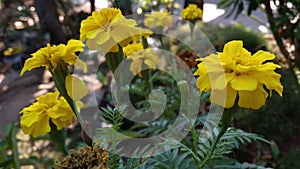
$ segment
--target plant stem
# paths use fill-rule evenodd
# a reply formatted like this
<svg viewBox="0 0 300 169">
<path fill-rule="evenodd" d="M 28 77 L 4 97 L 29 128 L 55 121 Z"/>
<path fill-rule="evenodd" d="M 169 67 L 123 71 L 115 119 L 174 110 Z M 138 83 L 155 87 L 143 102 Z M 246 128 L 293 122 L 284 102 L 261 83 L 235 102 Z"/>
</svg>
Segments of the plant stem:
<svg viewBox="0 0 300 169">
<path fill-rule="evenodd" d="M 52 76 L 56 87 L 60 93 L 66 100 L 69 105 L 77 118 L 80 122 L 83 122 L 83 120 L 79 114 L 73 100 L 67 93 L 67 91 L 65 85 L 65 78 L 67 75 L 69 73 L 62 68 L 57 67 L 54 71 L 51 71 Z"/>
<path fill-rule="evenodd" d="M 197 152 L 198 150 L 197 144 L 198 136 L 200 136 L 196 133 L 194 125 L 191 130 L 193 141 L 193 149 L 194 153 L 198 159 L 199 157 Z M 201 165 L 199 161 L 195 159 L 196 164 L 198 167 L 198 169 Z"/>
<path fill-rule="evenodd" d="M 164 49 L 166 49 L 163 41 L 163 35 L 162 34 L 158 34 L 158 38 L 161 44 L 161 48 Z"/>
<path fill-rule="evenodd" d="M 222 115 L 222 125 L 221 129 L 213 143 L 211 148 L 207 155 L 205 157 L 200 166 L 197 167 L 200 169 L 201 169 L 210 161 L 213 154 L 217 146 L 217 145 L 221 138 L 225 133 L 230 124 L 232 118 L 234 114 L 238 109 L 238 106 L 236 105 L 229 109 L 224 109 L 224 111 Z"/>
</svg>

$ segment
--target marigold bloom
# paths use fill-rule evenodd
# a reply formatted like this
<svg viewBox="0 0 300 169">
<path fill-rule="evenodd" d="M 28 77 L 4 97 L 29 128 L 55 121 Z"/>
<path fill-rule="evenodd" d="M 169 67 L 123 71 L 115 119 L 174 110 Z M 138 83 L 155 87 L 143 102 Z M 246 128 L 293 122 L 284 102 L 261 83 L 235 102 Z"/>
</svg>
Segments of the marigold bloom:
<svg viewBox="0 0 300 169">
<path fill-rule="evenodd" d="M 231 41 L 226 44 L 222 53 L 212 54 L 205 58 L 199 59 L 202 63 L 198 64 L 198 69 L 193 75 L 199 75 L 197 82 L 197 86 L 201 92 L 206 91 L 211 91 L 211 102 L 222 105 L 226 108 L 229 108 L 233 106 L 238 95 L 238 107 L 257 109 L 264 105 L 268 94 L 265 90 L 265 88 L 270 91 L 270 97 L 273 89 L 282 97 L 283 87 L 280 82 L 281 75 L 273 71 L 277 68 L 280 68 L 280 66 L 268 61 L 273 60 L 276 56 L 266 51 L 259 51 L 253 55 L 244 48 L 243 47 L 242 41 Z M 224 105 L 218 96 L 223 90 L 226 90 L 226 100 Z"/>
<path fill-rule="evenodd" d="M 135 43 L 133 44 L 129 44 L 128 46 L 124 47 L 123 46 L 123 51 L 125 56 L 128 56 L 134 53 L 144 49 L 142 43 Z"/>
<path fill-rule="evenodd" d="M 119 48 L 118 45 L 123 47 L 129 44 L 132 39 L 131 37 L 135 35 L 144 33 L 145 30 L 140 28 L 134 27 L 137 25 L 136 21 L 130 19 L 126 19 L 122 14 L 120 10 L 115 8 L 105 8 L 98 11 L 94 11 L 91 16 L 81 22 L 80 35 L 80 40 L 86 40 L 87 45 L 89 49 L 93 50 L 97 50 L 99 45 L 101 46 L 101 50 L 105 53 L 110 52 L 118 52 Z"/>
<path fill-rule="evenodd" d="M 201 9 L 196 6 L 198 5 L 193 4 L 189 4 L 189 6 L 182 10 L 181 14 L 183 19 L 190 20 L 198 20 L 202 19 L 202 17 L 203 13 Z"/>
<path fill-rule="evenodd" d="M 29 71 L 32 69 L 44 66 L 47 70 L 52 71 L 60 64 L 63 62 L 70 65 L 76 65 L 78 64 L 82 66 L 84 72 L 88 71 L 87 70 L 86 64 L 81 60 L 78 57 L 75 53 L 78 52 L 83 51 L 84 44 L 81 41 L 77 40 L 69 40 L 67 44 L 67 45 L 62 44 L 58 45 L 53 45 L 47 44 L 47 46 L 38 50 L 37 52 L 33 53 L 31 58 L 27 59 L 22 70 L 21 71 L 20 75 L 22 76 L 23 75 L 25 71 Z"/>
<path fill-rule="evenodd" d="M 19 114 L 23 114 L 20 122 L 22 129 L 25 134 L 29 134 L 35 137 L 40 135 L 44 135 L 51 131 L 50 124 L 50 120 L 55 124 L 58 130 L 61 130 L 62 128 L 72 124 L 72 120 L 74 116 L 73 112 L 64 98 L 59 98 L 59 92 L 50 92 L 45 95 L 36 98 L 37 102 L 34 103 L 28 107 L 24 108 Z"/>
<path fill-rule="evenodd" d="M 147 66 L 147 67 L 151 69 L 155 69 L 158 62 L 158 57 L 156 53 L 150 48 L 147 48 L 147 49 L 135 51 L 137 52 L 132 52 L 132 54 L 128 55 L 127 54 L 127 59 L 131 59 L 132 61 L 131 65 L 130 66 L 130 70 L 133 74 L 137 74 L 138 73 L 141 75 L 140 73 L 142 69 L 143 64 Z"/>
<path fill-rule="evenodd" d="M 3 52 L 3 55 L 7 57 L 12 55 L 14 51 L 14 48 L 11 47 L 7 49 Z"/>
<path fill-rule="evenodd" d="M 150 27 L 148 28 L 158 27 L 171 26 L 172 24 L 172 18 L 168 13 L 162 12 L 156 12 L 149 14 L 145 14 L 145 18 L 144 22 L 145 26 Z"/>
</svg>

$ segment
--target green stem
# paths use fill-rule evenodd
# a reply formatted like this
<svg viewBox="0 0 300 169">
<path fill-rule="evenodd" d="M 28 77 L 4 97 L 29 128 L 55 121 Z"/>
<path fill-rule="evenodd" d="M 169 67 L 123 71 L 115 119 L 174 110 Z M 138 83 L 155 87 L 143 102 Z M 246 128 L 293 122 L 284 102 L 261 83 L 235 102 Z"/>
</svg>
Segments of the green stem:
<svg viewBox="0 0 300 169">
<path fill-rule="evenodd" d="M 162 34 L 158 34 L 158 38 L 161 44 L 161 48 L 164 49 L 166 49 L 163 41 L 163 35 Z"/>
<path fill-rule="evenodd" d="M 191 33 L 191 43 L 193 43 L 193 39 L 194 25 L 195 23 L 191 21 L 189 24 L 190 29 Z"/>
<path fill-rule="evenodd" d="M 211 148 L 207 155 L 205 157 L 200 166 L 197 167 L 200 169 L 202 169 L 210 160 L 217 146 L 217 145 L 221 138 L 225 133 L 230 124 L 232 118 L 234 114 L 238 109 L 238 107 L 236 104 L 235 106 L 229 109 L 224 109 L 224 111 L 221 118 L 222 120 L 222 125 L 221 129 L 213 143 Z"/>
<path fill-rule="evenodd" d="M 148 48 L 149 47 L 147 39 L 143 36 L 142 39 L 142 44 L 144 49 Z"/>
<path fill-rule="evenodd" d="M 51 130 L 49 134 L 51 139 L 54 143 L 65 156 L 68 155 L 68 150 L 65 142 L 66 140 L 66 135 L 65 130 L 61 129 L 63 130 L 57 130 L 57 128 L 55 124 L 50 120 L 50 124 Z"/>
<path fill-rule="evenodd" d="M 66 66 L 67 65 L 58 65 L 57 68 L 54 69 L 54 71 L 51 71 L 52 76 L 56 87 L 62 96 L 64 97 L 71 108 L 78 120 L 81 122 L 83 121 L 77 110 L 76 105 L 75 105 L 73 100 L 68 94 L 65 85 L 65 79 L 68 74 L 68 72 Z"/>
<path fill-rule="evenodd" d="M 198 144 L 197 146 L 198 136 L 200 136 L 196 133 L 194 125 L 191 130 L 193 141 L 193 151 L 196 156 L 196 158 L 200 159 L 199 158 L 197 150 L 198 152 Z M 201 165 L 202 164 L 198 161 L 200 160 L 195 159 L 196 164 L 198 167 L 198 169 Z"/>
<path fill-rule="evenodd" d="M 192 140 L 193 141 L 192 146 L 192 150 L 194 155 L 193 156 L 193 157 L 195 161 L 197 166 L 199 167 L 201 163 L 200 163 L 198 151 L 198 144 L 197 146 L 199 135 L 196 130 L 195 128 L 195 124 L 193 124 L 193 120 L 195 120 L 190 117 L 191 112 L 190 109 L 188 102 L 188 101 L 190 98 L 190 93 L 189 84 L 184 80 L 180 81 L 177 84 L 179 88 L 181 96 L 181 100 L 182 100 L 184 104 L 182 105 L 185 107 L 183 107 L 186 111 L 187 116 L 189 120 L 189 124 L 191 128 Z"/>
<path fill-rule="evenodd" d="M 121 87 L 123 84 L 123 78 L 125 78 L 121 76 L 120 71 L 119 72 L 119 73 L 114 74 L 119 65 L 123 66 L 124 65 L 120 65 L 123 61 L 124 59 L 124 55 L 123 50 L 121 46 L 119 46 L 119 51 L 117 52 L 110 52 L 105 54 L 105 56 L 106 62 L 108 66 L 112 72 L 115 80 L 116 82 L 115 97 L 114 97 L 116 101 L 115 103 L 119 103 L 119 99 L 121 94 Z M 122 71 L 123 67 L 121 69 Z M 115 106 L 120 106 L 118 105 L 117 105 Z"/>
<path fill-rule="evenodd" d="M 119 51 L 117 52 L 110 52 L 105 54 L 105 56 L 106 62 L 112 72 L 114 73 L 117 68 L 121 62 L 122 62 L 124 58 L 124 54 L 121 46 L 119 46 Z"/>
</svg>

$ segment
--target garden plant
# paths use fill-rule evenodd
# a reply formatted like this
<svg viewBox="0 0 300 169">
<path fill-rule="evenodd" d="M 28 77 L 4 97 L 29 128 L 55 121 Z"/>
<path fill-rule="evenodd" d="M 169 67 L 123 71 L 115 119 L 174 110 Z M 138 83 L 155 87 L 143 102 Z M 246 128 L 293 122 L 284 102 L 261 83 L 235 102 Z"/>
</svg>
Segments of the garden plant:
<svg viewBox="0 0 300 169">
<path fill-rule="evenodd" d="M 233 126 L 233 117 L 245 110 L 258 110 L 264 107 L 272 96 L 282 97 L 284 90 L 278 70 L 281 66 L 273 61 L 277 57 L 270 52 L 263 50 L 245 49 L 242 40 L 234 39 L 226 42 L 222 50 L 217 49 L 201 29 L 206 26 L 201 23 L 203 12 L 196 4 L 191 4 L 181 11 L 181 16 L 176 16 L 166 12 L 156 12 L 124 16 L 119 8 L 105 8 L 95 11 L 81 22 L 79 39 L 71 39 L 67 42 L 55 45 L 48 44 L 34 52 L 25 62 L 20 72 L 20 77 L 34 69 L 43 68 L 50 73 L 57 90 L 38 97 L 33 103 L 20 111 L 20 125 L 22 132 L 34 140 L 50 140 L 61 153 L 59 158 L 52 157 L 49 163 L 54 168 L 96 168 L 103 169 L 128 168 L 163 169 L 188 168 L 192 169 L 217 168 L 269 168 L 273 166 L 238 161 L 231 156 L 240 146 L 257 141 L 272 148 L 272 143 L 261 135 L 244 131 Z M 23 165 L 31 165 L 38 166 L 39 161 L 33 157 L 19 159 L 16 138 L 16 126 L 12 125 L 8 129 L 8 146 L 15 147 L 10 153 L 9 158 L 4 154 L 0 164 L 5 167 L 19 168 Z M 81 136 L 83 140 L 79 148 L 69 149 L 66 128 L 77 121 L 82 129 Z M 94 86 L 100 83 L 109 89 L 101 98 L 99 89 Z"/>
</svg>

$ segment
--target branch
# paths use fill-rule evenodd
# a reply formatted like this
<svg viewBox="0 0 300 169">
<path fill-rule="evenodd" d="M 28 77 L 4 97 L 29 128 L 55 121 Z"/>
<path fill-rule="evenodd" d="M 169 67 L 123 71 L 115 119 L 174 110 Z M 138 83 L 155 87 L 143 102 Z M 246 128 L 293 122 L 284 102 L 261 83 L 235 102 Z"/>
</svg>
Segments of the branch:
<svg viewBox="0 0 300 169">
<path fill-rule="evenodd" d="M 292 60 L 289 53 L 286 49 L 284 45 L 283 41 L 278 33 L 278 31 L 274 29 L 276 26 L 274 20 L 274 16 L 272 10 L 270 6 L 270 1 L 268 0 L 264 0 L 263 3 L 265 6 L 265 10 L 269 24 L 270 24 L 270 28 L 278 46 L 281 52 L 284 56 L 285 58 L 288 62 L 290 68 L 292 68 Z"/>
</svg>

